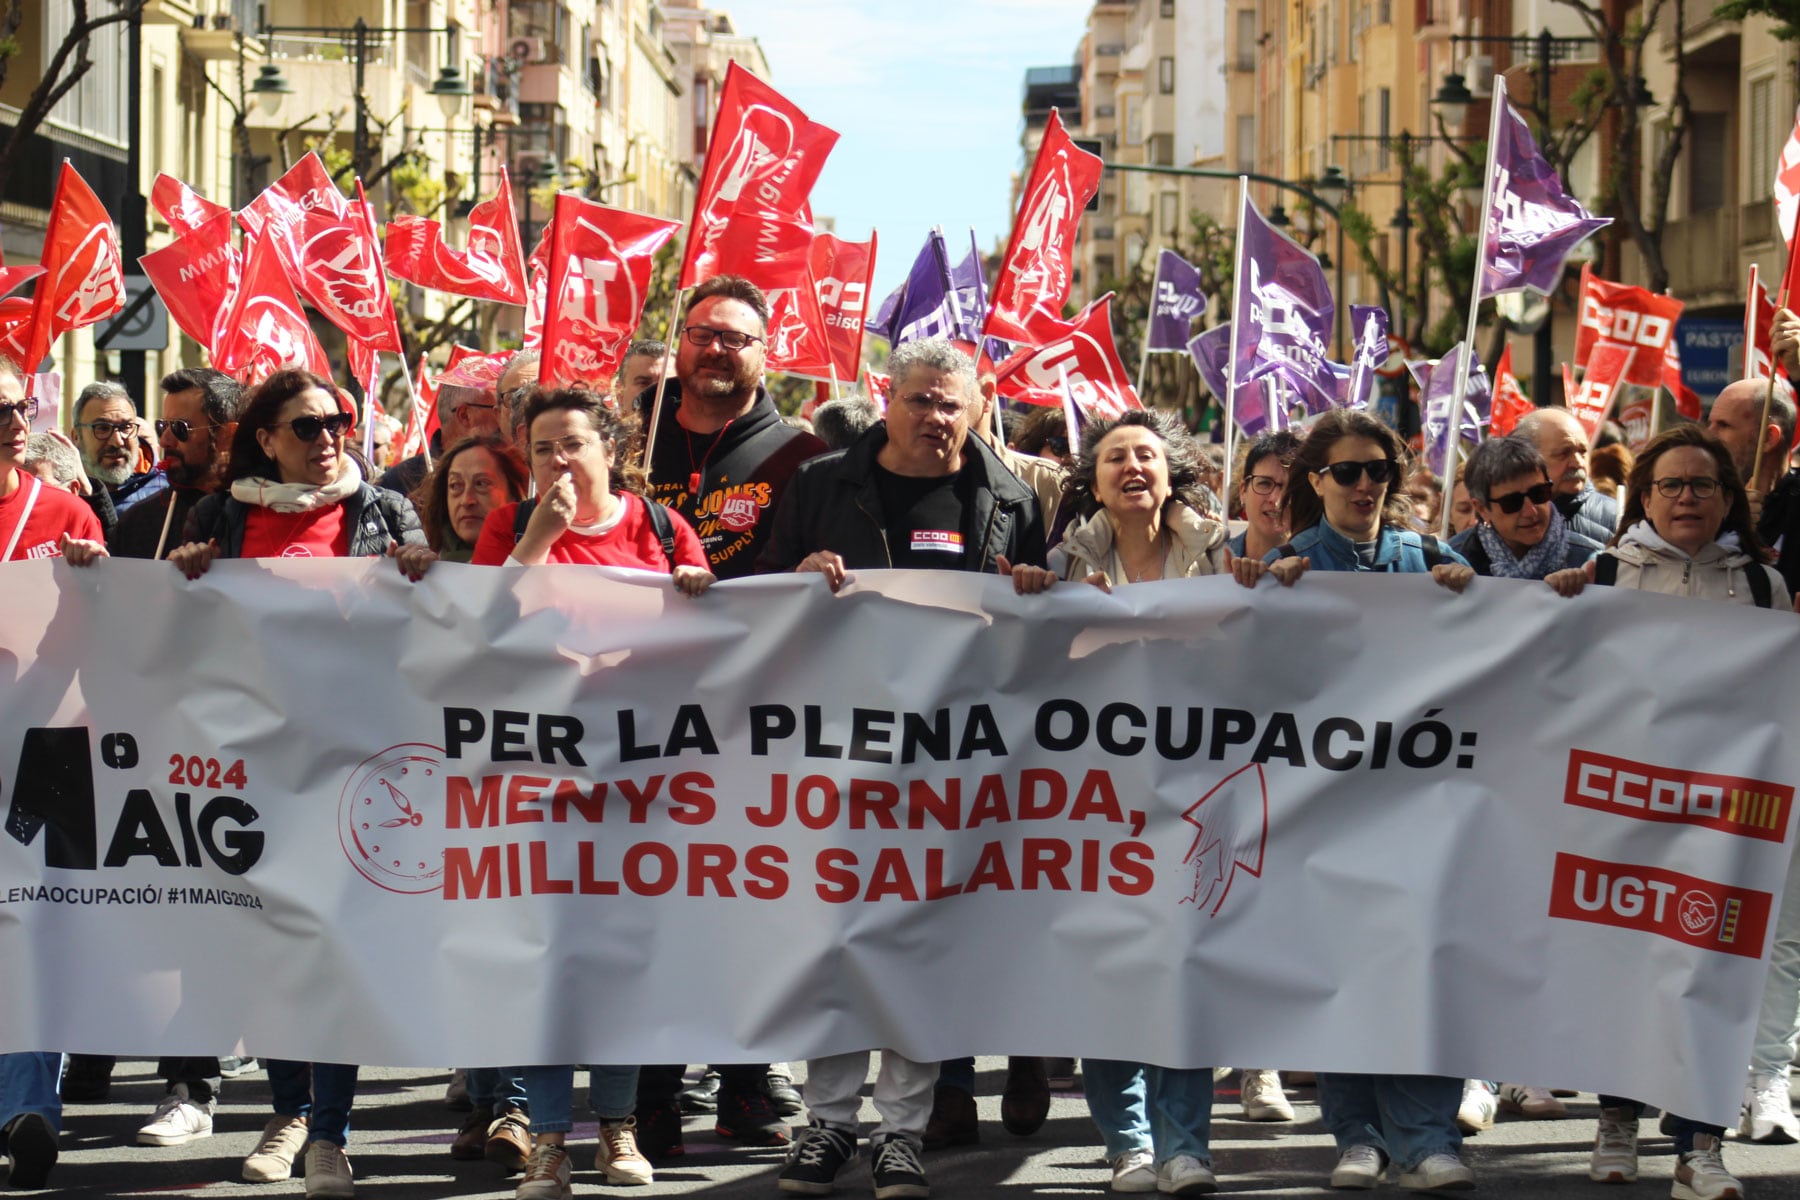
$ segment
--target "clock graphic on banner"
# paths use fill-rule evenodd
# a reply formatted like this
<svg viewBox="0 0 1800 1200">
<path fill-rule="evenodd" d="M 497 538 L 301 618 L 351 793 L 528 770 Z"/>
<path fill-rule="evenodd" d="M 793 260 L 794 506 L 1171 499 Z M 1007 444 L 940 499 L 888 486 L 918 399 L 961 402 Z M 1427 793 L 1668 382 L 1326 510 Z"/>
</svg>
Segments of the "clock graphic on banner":
<svg viewBox="0 0 1800 1200">
<path fill-rule="evenodd" d="M 340 839 L 348 859 L 365 878 L 386 890 L 410 895 L 442 890 L 443 847 L 435 832 L 427 826 L 425 810 L 436 811 L 443 797 L 444 755 L 442 748 L 418 742 L 393 746 L 365 760 L 355 770 L 341 795 L 338 819 Z"/>
</svg>

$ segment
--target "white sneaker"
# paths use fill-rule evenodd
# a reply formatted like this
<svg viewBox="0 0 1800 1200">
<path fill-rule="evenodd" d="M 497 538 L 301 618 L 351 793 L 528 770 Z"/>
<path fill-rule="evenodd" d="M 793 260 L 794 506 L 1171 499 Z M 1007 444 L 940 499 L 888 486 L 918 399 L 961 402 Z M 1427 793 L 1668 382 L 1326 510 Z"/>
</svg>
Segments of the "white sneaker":
<svg viewBox="0 0 1800 1200">
<path fill-rule="evenodd" d="M 1697 1133 L 1694 1137 L 1694 1150 L 1680 1156 L 1676 1166 L 1671 1194 L 1673 1200 L 1741 1200 L 1743 1188 L 1739 1180 L 1731 1175 L 1722 1162 L 1719 1138 Z"/>
<path fill-rule="evenodd" d="M 1465 1081 L 1462 1097 L 1455 1118 L 1458 1128 L 1466 1135 L 1471 1135 L 1493 1128 L 1497 1111 L 1497 1097 L 1490 1084 L 1484 1080 L 1469 1079 Z"/>
<path fill-rule="evenodd" d="M 515 1200 L 570 1200 L 572 1195 L 570 1159 L 563 1145 L 545 1144 L 535 1146 L 527 1161 L 524 1176 L 515 1191 Z"/>
<path fill-rule="evenodd" d="M 1126 1152 L 1112 1159 L 1112 1174 L 1111 1191 L 1134 1193 L 1156 1192 L 1158 1188 L 1158 1177 L 1153 1153 L 1145 1148 Z"/>
<path fill-rule="evenodd" d="M 1473 1171 L 1455 1155 L 1445 1151 L 1429 1156 L 1410 1170 L 1401 1173 L 1397 1184 L 1402 1189 L 1428 1192 L 1473 1189 L 1475 1185 Z"/>
<path fill-rule="evenodd" d="M 1589 1178 L 1597 1183 L 1626 1184 L 1635 1182 L 1637 1175 L 1638 1118 L 1627 1108 L 1602 1108 L 1597 1130 L 1596 1141 L 1590 1159 Z"/>
<path fill-rule="evenodd" d="M 161 1146 L 179 1146 L 201 1137 L 210 1136 L 213 1130 L 212 1102 L 201 1103 L 190 1100 L 189 1088 L 185 1083 L 176 1083 L 162 1100 L 149 1122 L 139 1130 L 136 1140 L 138 1145 Z"/>
<path fill-rule="evenodd" d="M 1247 1070 L 1243 1072 L 1240 1089 L 1241 1101 L 1245 1118 L 1252 1121 L 1265 1122 L 1290 1121 L 1294 1120 L 1294 1111 L 1284 1092 L 1279 1073 L 1274 1070 Z"/>
<path fill-rule="evenodd" d="M 1344 1149 L 1329 1179 L 1330 1187 L 1340 1189 L 1372 1189 L 1381 1181 L 1385 1173 L 1386 1163 L 1380 1150 L 1373 1145 L 1357 1144 Z"/>
<path fill-rule="evenodd" d="M 640 1151 L 636 1141 L 636 1121 L 634 1116 L 615 1123 L 602 1121 L 599 1128 L 599 1143 L 594 1168 L 604 1174 L 608 1183 L 617 1185 L 640 1186 L 653 1183 L 653 1167 Z"/>
<path fill-rule="evenodd" d="M 1546 1088 L 1529 1085 L 1502 1084 L 1499 1093 L 1499 1106 L 1502 1110 L 1533 1119 L 1559 1119 L 1568 1116 L 1567 1107 Z"/>
<path fill-rule="evenodd" d="M 257 1149 L 244 1160 L 241 1174 L 244 1181 L 255 1183 L 281 1182 L 291 1177 L 296 1159 L 304 1152 L 308 1137 L 308 1120 L 303 1117 L 276 1115 L 266 1125 Z"/>
<path fill-rule="evenodd" d="M 354 1190 L 351 1166 L 344 1149 L 331 1142 L 316 1140 L 308 1144 L 304 1157 L 305 1177 L 305 1195 L 308 1200 L 353 1200 Z"/>
<path fill-rule="evenodd" d="M 1218 1185 L 1213 1172 L 1195 1156 L 1182 1154 L 1162 1164 L 1157 1173 L 1157 1190 L 1161 1193 L 1180 1196 L 1208 1194 L 1216 1191 Z"/>
<path fill-rule="evenodd" d="M 1768 1144 L 1786 1144 L 1800 1141 L 1800 1121 L 1796 1121 L 1791 1102 L 1787 1076 L 1755 1073 L 1745 1090 L 1739 1134 L 1745 1140 Z"/>
</svg>

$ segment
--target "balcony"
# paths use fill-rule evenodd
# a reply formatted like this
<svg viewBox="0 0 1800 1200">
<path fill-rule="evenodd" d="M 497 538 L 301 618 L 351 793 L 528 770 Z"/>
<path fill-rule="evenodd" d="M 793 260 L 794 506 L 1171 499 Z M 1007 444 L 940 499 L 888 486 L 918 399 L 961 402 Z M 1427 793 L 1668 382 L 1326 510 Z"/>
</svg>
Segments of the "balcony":
<svg viewBox="0 0 1800 1200">
<path fill-rule="evenodd" d="M 1663 241 L 1664 260 L 1669 273 L 1669 292 L 1697 302 L 1705 295 L 1709 300 L 1714 294 L 1728 296 L 1738 292 L 1739 209 L 1728 206 L 1691 215 L 1684 219 L 1669 222 Z M 1765 202 L 1760 206 L 1766 211 L 1770 206 Z"/>
<path fill-rule="evenodd" d="M 1739 212 L 1739 237 L 1741 245 L 1746 248 L 1761 246 L 1773 246 L 1777 244 L 1774 217 L 1774 205 L 1763 199 L 1741 205 Z"/>
</svg>

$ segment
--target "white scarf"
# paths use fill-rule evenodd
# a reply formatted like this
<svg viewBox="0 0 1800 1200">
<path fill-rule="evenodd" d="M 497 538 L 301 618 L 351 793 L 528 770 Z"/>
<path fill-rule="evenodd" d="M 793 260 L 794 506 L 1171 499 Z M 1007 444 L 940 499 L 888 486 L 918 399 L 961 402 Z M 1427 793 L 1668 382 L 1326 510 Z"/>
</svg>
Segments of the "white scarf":
<svg viewBox="0 0 1800 1200">
<path fill-rule="evenodd" d="M 283 483 L 259 477 L 248 476 L 236 480 L 230 487 L 230 496 L 244 503 L 265 507 L 275 512 L 302 513 L 316 510 L 340 503 L 359 490 L 363 480 L 360 469 L 354 460 L 345 455 L 338 478 L 327 484 Z"/>
</svg>

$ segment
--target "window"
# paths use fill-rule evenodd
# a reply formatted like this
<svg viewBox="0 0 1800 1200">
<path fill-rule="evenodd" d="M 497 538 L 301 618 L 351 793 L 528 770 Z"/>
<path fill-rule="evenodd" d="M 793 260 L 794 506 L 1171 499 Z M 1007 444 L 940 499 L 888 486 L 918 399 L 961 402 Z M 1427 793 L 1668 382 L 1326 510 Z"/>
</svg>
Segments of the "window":
<svg viewBox="0 0 1800 1200">
<path fill-rule="evenodd" d="M 1748 158 L 1753 172 L 1759 172 L 1777 161 L 1779 151 L 1774 142 L 1773 125 L 1773 76 L 1750 80 L 1748 87 Z"/>
<path fill-rule="evenodd" d="M 1728 116 L 1722 113 L 1696 113 L 1691 116 L 1692 127 L 1684 149 L 1689 162 L 1689 212 L 1696 213 L 1718 210 L 1726 205 L 1727 178 Z"/>
<path fill-rule="evenodd" d="M 1254 172 L 1256 160 L 1255 142 L 1256 132 L 1256 123 L 1254 114 L 1239 114 L 1237 119 L 1236 154 L 1237 169 L 1241 172 Z"/>
<path fill-rule="evenodd" d="M 1164 56 L 1159 59 L 1158 67 L 1159 89 L 1162 94 L 1169 95 L 1175 93 L 1175 59 L 1171 56 Z"/>
<path fill-rule="evenodd" d="M 1389 167 L 1390 146 L 1388 140 L 1390 135 L 1392 100 L 1390 89 L 1383 87 L 1378 89 L 1378 133 L 1382 140 L 1379 144 L 1379 169 L 1386 171 Z"/>
<path fill-rule="evenodd" d="M 1143 142 L 1142 123 L 1142 105 L 1140 97 L 1128 96 L 1125 100 L 1125 140 L 1127 145 L 1139 145 Z"/>
<path fill-rule="evenodd" d="M 1241 9 L 1237 14 L 1236 51 L 1236 66 L 1239 71 L 1253 71 L 1255 67 L 1256 52 L 1258 37 L 1256 12 L 1252 9 Z"/>
<path fill-rule="evenodd" d="M 1175 16 L 1175 0 L 1160 0 L 1160 16 L 1164 18 L 1170 18 Z"/>
<path fill-rule="evenodd" d="M 1176 192 L 1166 191 L 1159 196 L 1160 212 L 1160 230 L 1166 236 L 1171 237 L 1176 233 L 1179 217 L 1179 198 Z"/>
</svg>

